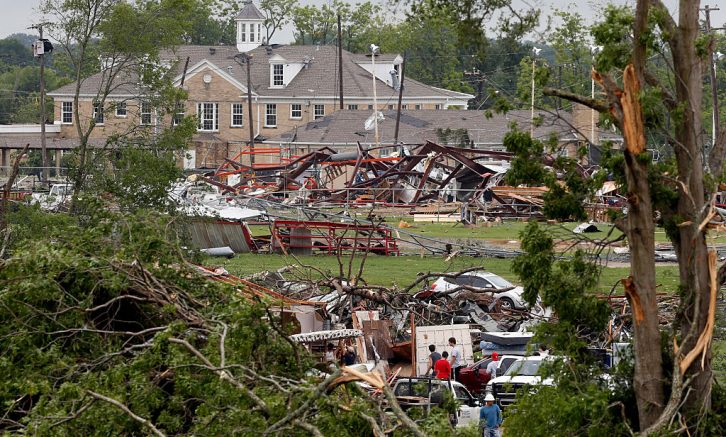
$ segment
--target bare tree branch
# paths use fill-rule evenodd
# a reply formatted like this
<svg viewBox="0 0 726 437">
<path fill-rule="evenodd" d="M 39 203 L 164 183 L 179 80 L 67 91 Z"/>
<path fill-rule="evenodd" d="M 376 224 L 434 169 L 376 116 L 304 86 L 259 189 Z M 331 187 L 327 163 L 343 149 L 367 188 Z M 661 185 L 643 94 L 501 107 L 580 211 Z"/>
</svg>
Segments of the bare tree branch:
<svg viewBox="0 0 726 437">
<path fill-rule="evenodd" d="M 599 99 L 595 99 L 555 88 L 547 87 L 543 87 L 543 93 L 544 95 L 561 98 L 584 105 L 599 112 L 608 113 L 610 108 L 604 100 Z"/>
<path fill-rule="evenodd" d="M 140 423 L 146 427 L 154 434 L 159 437 L 165 437 L 165 434 L 160 431 L 152 422 L 147 419 L 141 417 L 132 412 L 127 406 L 116 400 L 111 398 L 89 390 L 87 390 L 87 393 L 94 398 L 105 402 L 109 403 L 123 411 L 129 416 L 136 421 Z"/>
</svg>

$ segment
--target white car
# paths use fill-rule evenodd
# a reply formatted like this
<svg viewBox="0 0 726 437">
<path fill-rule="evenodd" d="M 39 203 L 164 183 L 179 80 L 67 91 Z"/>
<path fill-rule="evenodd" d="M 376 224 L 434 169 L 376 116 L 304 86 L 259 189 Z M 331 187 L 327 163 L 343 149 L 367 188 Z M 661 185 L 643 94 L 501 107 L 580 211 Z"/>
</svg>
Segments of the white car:
<svg viewBox="0 0 726 437">
<path fill-rule="evenodd" d="M 526 386 L 551 386 L 555 382 L 550 378 L 542 378 L 539 374 L 540 367 L 544 362 L 554 360 L 556 357 L 548 356 L 532 356 L 525 357 L 511 364 L 504 375 L 492 379 L 487 383 L 486 392 L 494 395 L 499 406 L 503 408 L 515 403 L 517 390 Z"/>
<path fill-rule="evenodd" d="M 489 290 L 494 291 L 504 289 L 510 290 L 493 294 L 494 298 L 499 301 L 502 308 L 507 309 L 527 309 L 527 304 L 522 295 L 524 291 L 523 287 L 514 285 L 505 279 L 491 272 L 478 271 L 463 274 L 455 278 L 441 277 L 436 280 L 431 286 L 431 290 L 437 293 L 445 292 L 460 286 L 467 286 L 476 288 L 485 291 Z M 462 291 L 452 293 L 451 297 L 455 297 L 455 295 Z"/>
</svg>

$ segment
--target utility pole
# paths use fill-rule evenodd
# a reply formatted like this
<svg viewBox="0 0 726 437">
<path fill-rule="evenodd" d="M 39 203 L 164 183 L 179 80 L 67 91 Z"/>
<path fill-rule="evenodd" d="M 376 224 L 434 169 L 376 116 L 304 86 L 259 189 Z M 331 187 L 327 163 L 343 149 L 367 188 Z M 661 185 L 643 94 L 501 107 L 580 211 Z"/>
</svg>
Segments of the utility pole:
<svg viewBox="0 0 726 437">
<path fill-rule="evenodd" d="M 404 51 L 403 60 L 401 66 L 400 72 L 399 91 L 398 101 L 397 114 L 395 128 L 394 140 L 394 144 L 398 144 L 400 119 L 402 107 L 402 97 L 404 86 L 404 82 L 405 62 L 406 56 Z M 403 155 L 401 152 L 401 158 Z"/>
<path fill-rule="evenodd" d="M 48 184 L 49 178 L 49 165 L 48 154 L 46 144 L 46 136 L 45 91 L 44 66 L 45 66 L 45 47 L 43 35 L 43 25 L 47 23 L 41 23 L 30 27 L 38 29 L 39 33 L 39 41 L 35 44 L 39 44 L 43 46 L 43 50 L 36 48 L 34 54 L 39 57 L 40 63 L 40 117 L 41 137 L 42 169 L 42 181 Z"/>
<path fill-rule="evenodd" d="M 340 14 L 337 15 L 338 37 L 338 68 L 339 90 L 339 100 L 340 110 L 344 109 L 344 95 L 343 78 L 342 55 L 342 31 L 341 18 Z"/>
<path fill-rule="evenodd" d="M 376 146 L 380 145 L 379 131 L 378 126 L 378 118 L 377 95 L 376 70 L 375 69 L 375 57 L 378 47 L 374 44 L 370 45 L 372 56 L 371 55 L 372 63 L 372 70 L 373 90 L 374 112 L 375 140 Z"/>
<path fill-rule="evenodd" d="M 708 56 L 710 67 L 710 77 L 712 96 L 713 111 L 712 122 L 713 125 L 712 130 L 712 147 L 715 143 L 719 132 L 719 116 L 718 93 L 716 80 L 715 63 L 713 57 L 713 38 L 708 45 Z M 710 7 L 709 5 L 705 5 L 705 7 L 701 10 L 705 12 L 705 25 L 707 34 L 710 36 L 712 30 L 717 30 L 711 28 L 710 13 L 713 11 L 719 11 L 719 7 Z"/>
<path fill-rule="evenodd" d="M 250 166 L 253 167 L 255 158 L 254 153 L 254 133 L 252 113 L 252 104 L 251 81 L 251 74 L 250 69 L 251 59 L 251 55 L 246 53 L 235 55 L 234 59 L 241 65 L 246 63 L 247 89 L 249 127 L 250 160 Z"/>
</svg>

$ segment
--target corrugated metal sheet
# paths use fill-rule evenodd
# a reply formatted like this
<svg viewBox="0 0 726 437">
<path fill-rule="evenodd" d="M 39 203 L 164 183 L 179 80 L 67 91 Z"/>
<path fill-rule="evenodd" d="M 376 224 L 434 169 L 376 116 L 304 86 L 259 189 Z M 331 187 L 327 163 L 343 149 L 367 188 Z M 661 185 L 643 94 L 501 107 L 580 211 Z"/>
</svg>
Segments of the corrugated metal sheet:
<svg viewBox="0 0 726 437">
<path fill-rule="evenodd" d="M 247 253 L 251 251 L 247 241 L 246 233 L 248 232 L 245 226 L 237 223 L 213 222 L 195 221 L 189 227 L 189 232 L 193 246 L 199 249 L 228 246 L 236 253 Z"/>
</svg>

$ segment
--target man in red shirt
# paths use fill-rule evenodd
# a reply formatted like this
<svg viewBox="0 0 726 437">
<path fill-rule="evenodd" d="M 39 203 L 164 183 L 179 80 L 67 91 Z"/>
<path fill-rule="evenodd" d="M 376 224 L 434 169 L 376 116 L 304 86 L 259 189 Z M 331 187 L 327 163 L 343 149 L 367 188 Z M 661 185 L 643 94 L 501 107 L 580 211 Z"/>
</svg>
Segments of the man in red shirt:
<svg viewBox="0 0 726 437">
<path fill-rule="evenodd" d="M 435 364 L 434 369 L 436 373 L 436 377 L 439 379 L 443 379 L 448 380 L 451 376 L 451 366 L 448 360 L 448 354 L 445 350 L 441 355 L 442 359 L 437 360 Z"/>
</svg>

